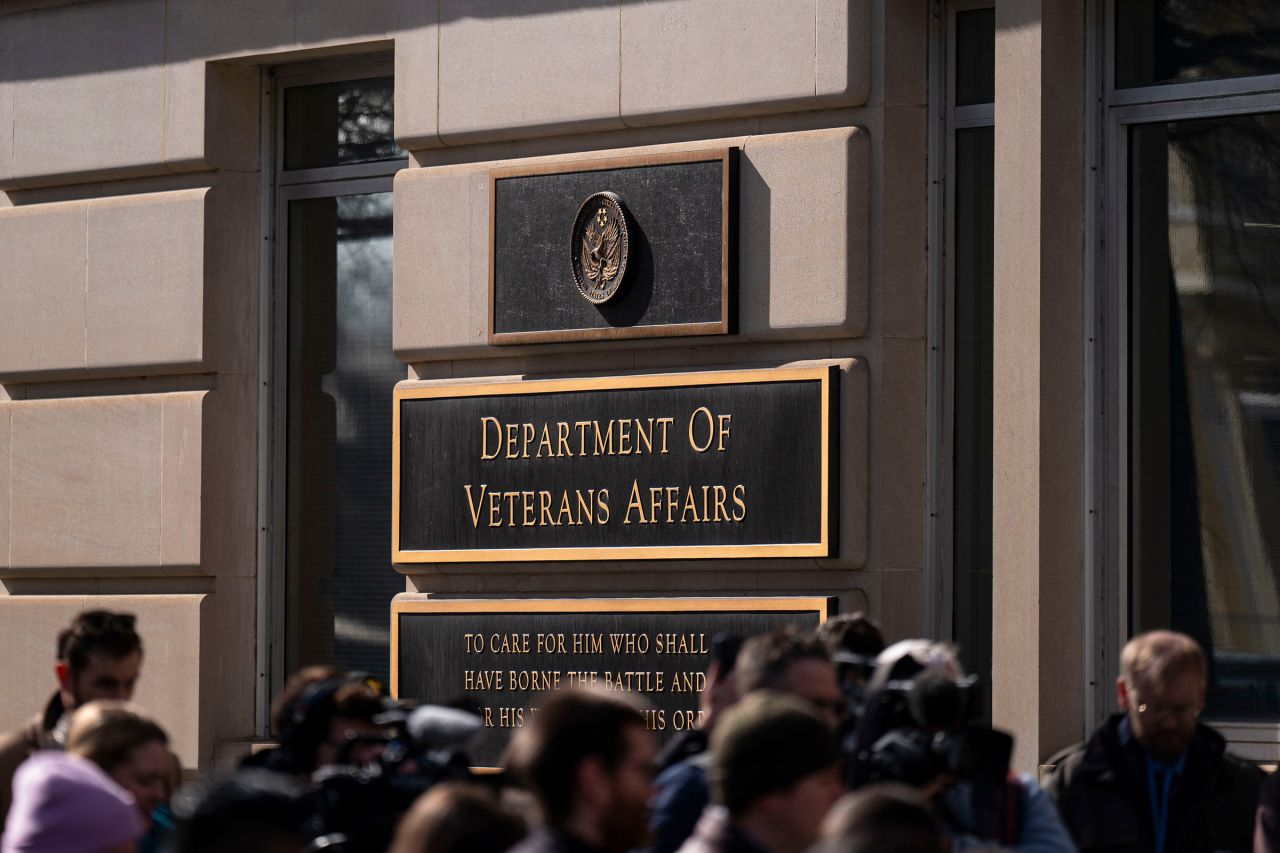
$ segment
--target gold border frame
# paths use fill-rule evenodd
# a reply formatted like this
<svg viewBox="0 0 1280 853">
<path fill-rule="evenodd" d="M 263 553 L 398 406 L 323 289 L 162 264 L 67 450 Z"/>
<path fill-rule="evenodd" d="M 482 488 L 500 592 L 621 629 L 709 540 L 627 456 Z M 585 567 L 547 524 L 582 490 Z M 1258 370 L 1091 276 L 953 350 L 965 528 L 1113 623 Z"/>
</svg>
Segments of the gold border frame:
<svg viewBox="0 0 1280 853">
<path fill-rule="evenodd" d="M 489 344 L 497 346 L 539 343 L 729 334 L 732 330 L 732 271 L 735 265 L 731 256 L 737 252 L 735 217 L 736 190 L 734 177 L 737 146 L 636 155 L 496 168 L 489 170 L 489 207 L 487 340 Z M 692 323 L 514 332 L 495 332 L 495 289 L 496 181 L 513 178 L 702 162 L 717 161 L 721 161 L 721 215 L 721 315 L 719 321 Z"/>
<path fill-rule="evenodd" d="M 391 695 L 399 699 L 399 616 L 408 613 L 601 613 L 752 612 L 798 612 L 817 611 L 820 625 L 830 619 L 838 605 L 836 596 L 778 596 L 774 597 L 630 598 L 538 599 L 426 599 L 393 600 L 391 607 Z"/>
<path fill-rule="evenodd" d="M 835 526 L 831 488 L 835 461 L 832 443 L 833 396 L 837 385 L 835 364 L 816 367 L 739 370 L 562 379 L 531 380 L 404 387 L 394 389 L 393 414 L 392 505 L 392 562 L 396 564 L 528 562 L 679 559 L 831 557 Z M 405 551 L 400 548 L 401 404 L 403 400 L 557 393 L 584 391 L 791 382 L 816 380 L 821 386 L 820 520 L 821 532 L 818 542 L 746 545 L 689 545 L 612 547 L 490 548 L 424 551 Z"/>
</svg>

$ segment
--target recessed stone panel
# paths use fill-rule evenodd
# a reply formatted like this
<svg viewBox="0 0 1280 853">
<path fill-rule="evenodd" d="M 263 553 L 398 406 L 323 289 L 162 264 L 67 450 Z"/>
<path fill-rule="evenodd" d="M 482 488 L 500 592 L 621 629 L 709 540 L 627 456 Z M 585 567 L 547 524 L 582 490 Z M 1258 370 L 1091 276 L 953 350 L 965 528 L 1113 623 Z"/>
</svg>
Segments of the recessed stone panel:
<svg viewBox="0 0 1280 853">
<path fill-rule="evenodd" d="M 662 124 L 694 119 L 855 105 L 866 101 L 870 74 L 868 1 L 864 0 L 796 0 L 781 6 L 774 0 L 671 0 L 658 3 L 621 3 L 622 65 L 621 114 L 627 124 Z"/>
<path fill-rule="evenodd" d="M 200 364 L 203 356 L 205 188 L 93 201 L 88 207 L 88 259 L 86 365 L 89 369 L 158 364 L 171 366 Z"/>
<path fill-rule="evenodd" d="M 12 402 L 0 405 L 0 412 L 10 418 L 11 530 L 7 575 L 21 577 L 53 575 L 134 576 L 198 572 L 201 415 L 200 400 L 204 392 Z M 175 562 L 167 566 L 163 558 L 166 541 Z M 184 527 L 163 531 L 165 520 Z"/>
<path fill-rule="evenodd" d="M 30 207 L 0 209 L 0 262 L 3 266 L 0 288 L 0 376 L 83 367 L 85 358 L 86 264 L 86 204 L 71 202 Z"/>
<path fill-rule="evenodd" d="M 599 152 L 599 156 L 635 156 L 739 145 L 738 264 L 739 334 L 754 341 L 856 337 L 866 333 L 869 307 L 869 234 L 870 148 L 868 133 L 859 127 L 701 141 L 695 144 Z M 495 163 L 405 169 L 397 175 L 395 189 L 396 225 L 394 347 L 407 362 L 514 354 L 511 348 L 494 348 L 487 343 L 487 313 L 489 229 L 489 170 Z M 529 160 L 521 165 L 552 164 L 582 157 Z"/>
<path fill-rule="evenodd" d="M 71 183 L 86 175 L 137 173 L 164 160 L 164 48 L 165 0 L 125 0 L 111 4 L 87 3 L 14 16 L 5 23 L 12 31 L 11 75 L 0 86 L 13 97 L 13 170 L 0 176 L 0 187 L 10 187 L 38 177 L 40 183 Z"/>
<path fill-rule="evenodd" d="M 869 304 L 868 257 L 870 172 L 868 134 L 859 128 L 752 137 L 746 142 L 740 178 L 740 282 L 742 331 L 753 340 L 860 336 L 866 330 Z"/>
<path fill-rule="evenodd" d="M 514 9 L 508 0 L 445 0 L 441 4 L 439 71 L 439 134 L 446 144 L 623 128 L 619 113 L 619 5 L 617 0 L 582 0 L 570 4 L 559 0 L 527 0 Z"/>
</svg>

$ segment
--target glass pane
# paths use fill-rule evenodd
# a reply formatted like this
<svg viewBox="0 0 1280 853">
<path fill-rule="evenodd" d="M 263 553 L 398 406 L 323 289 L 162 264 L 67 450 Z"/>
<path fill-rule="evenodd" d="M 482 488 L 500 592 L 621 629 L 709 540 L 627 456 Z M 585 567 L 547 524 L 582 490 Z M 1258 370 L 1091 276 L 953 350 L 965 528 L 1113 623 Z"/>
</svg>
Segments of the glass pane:
<svg viewBox="0 0 1280 853">
<path fill-rule="evenodd" d="M 392 351 L 392 196 L 391 192 L 290 202 L 289 207 L 287 481 L 287 670 L 314 663 L 329 663 L 386 677 L 389 659 L 389 602 L 405 588 L 390 562 L 390 496 L 392 391 L 406 373 Z"/>
<path fill-rule="evenodd" d="M 286 88 L 284 96 L 284 170 L 293 170 L 335 166 L 401 158 L 406 155 L 394 143 L 393 78 L 385 77 Z"/>
<path fill-rule="evenodd" d="M 1136 630 L 1170 626 L 1195 636 L 1212 656 L 1208 714 L 1220 718 L 1262 718 L 1280 715 L 1280 473 L 1280 113 L 1176 122 L 1136 128 L 1131 135 L 1131 267 L 1133 395 L 1131 400 L 1134 470 L 1133 623 Z"/>
<path fill-rule="evenodd" d="M 994 102 L 995 67 L 994 8 L 956 13 L 956 105 L 961 106 Z"/>
<path fill-rule="evenodd" d="M 1271 0 L 1116 0 L 1115 74 L 1117 88 L 1165 83 L 1227 78 L 1260 74 L 1280 73 L 1280 3 Z"/>
<path fill-rule="evenodd" d="M 991 126 L 957 131 L 955 140 L 954 345 L 954 541 L 953 545 L 954 633 L 966 670 L 979 676 L 984 696 L 983 711 L 989 715 L 992 642 L 992 419 L 993 236 L 994 130 Z"/>
</svg>

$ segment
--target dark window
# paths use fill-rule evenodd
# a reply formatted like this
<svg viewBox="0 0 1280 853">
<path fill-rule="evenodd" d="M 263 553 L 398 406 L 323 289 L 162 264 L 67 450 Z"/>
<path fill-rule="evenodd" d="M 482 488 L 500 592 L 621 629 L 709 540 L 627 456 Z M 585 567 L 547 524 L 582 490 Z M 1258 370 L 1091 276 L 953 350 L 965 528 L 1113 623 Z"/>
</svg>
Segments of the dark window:
<svg viewBox="0 0 1280 853">
<path fill-rule="evenodd" d="M 966 106 L 993 102 L 995 98 L 995 13 L 993 8 L 959 12 L 956 16 L 956 106 Z"/>
<path fill-rule="evenodd" d="M 393 136 L 393 80 L 390 76 L 359 80 L 296 86 L 286 89 L 284 97 L 284 170 L 293 170 L 329 167 L 396 159 L 406 156 L 395 144 Z"/>
<path fill-rule="evenodd" d="M 994 130 L 991 107 L 995 96 L 995 16 L 992 7 L 956 11 L 954 19 L 954 101 L 951 112 L 956 124 L 950 135 L 950 221 L 949 266 L 951 408 L 947 427 L 951 432 L 951 630 L 966 671 L 977 676 L 983 695 L 982 710 L 989 716 L 991 690 L 992 634 L 992 384 L 994 213 Z"/>
<path fill-rule="evenodd" d="M 954 636 L 967 672 L 979 675 L 986 699 L 983 709 L 989 709 L 992 650 L 992 401 L 993 251 L 994 127 L 987 126 L 958 130 L 955 135 L 954 312 L 954 540 L 953 544 Z"/>
<path fill-rule="evenodd" d="M 1118 88 L 1280 73 L 1280 4 L 1274 0 L 1115 0 L 1115 84 Z"/>
<path fill-rule="evenodd" d="M 1280 716 L 1280 417 L 1280 113 L 1143 124 L 1130 133 L 1130 294 L 1131 338 L 1130 451 L 1132 463 L 1131 614 L 1134 631 L 1169 626 L 1196 637 L 1211 657 L 1208 715 L 1229 720 Z"/>
<path fill-rule="evenodd" d="M 275 561 L 270 607 L 277 642 L 272 646 L 271 681 L 277 691 L 288 674 L 310 664 L 328 664 L 385 677 L 389 671 L 390 599 L 406 587 L 391 562 L 392 389 L 407 374 L 392 348 L 392 184 L 405 156 L 394 144 L 392 79 L 382 63 L 360 67 L 364 75 L 333 83 L 317 75 L 280 76 L 277 109 L 281 111 L 282 155 L 276 166 L 277 239 L 284 255 L 276 270 L 273 445 L 276 456 L 272 489 Z"/>
<path fill-rule="evenodd" d="M 406 372 L 392 352 L 392 197 L 390 192 L 291 201 L 289 205 L 289 347 L 287 436 L 288 504 L 287 543 L 288 669 L 319 662 L 385 675 L 389 658 L 389 602 L 405 585 L 390 563 L 390 495 L 392 390 Z"/>
</svg>

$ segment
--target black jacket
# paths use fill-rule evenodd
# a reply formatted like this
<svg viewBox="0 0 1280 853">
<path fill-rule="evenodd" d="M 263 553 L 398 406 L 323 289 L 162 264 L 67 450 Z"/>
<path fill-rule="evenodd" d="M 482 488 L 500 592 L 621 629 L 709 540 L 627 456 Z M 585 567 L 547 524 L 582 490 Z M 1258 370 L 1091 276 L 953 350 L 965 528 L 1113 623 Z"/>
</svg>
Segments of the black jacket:
<svg viewBox="0 0 1280 853">
<path fill-rule="evenodd" d="M 1112 715 L 1087 741 L 1053 756 L 1049 763 L 1054 765 L 1045 786 L 1057 804 L 1070 834 L 1081 851 L 1151 851 L 1155 843 L 1143 747 L 1135 740 L 1123 743 L 1119 727 L 1124 714 Z M 1264 773 L 1251 764 L 1225 752 L 1225 740 L 1210 727 L 1199 725 L 1190 745 L 1184 767 L 1172 790 L 1165 848 L 1168 853 L 1187 851 L 1251 851 L 1255 809 Z"/>
<path fill-rule="evenodd" d="M 537 829 L 507 853 L 603 853 L 597 848 L 589 845 L 575 837 L 559 830 L 551 829 Z"/>
</svg>

